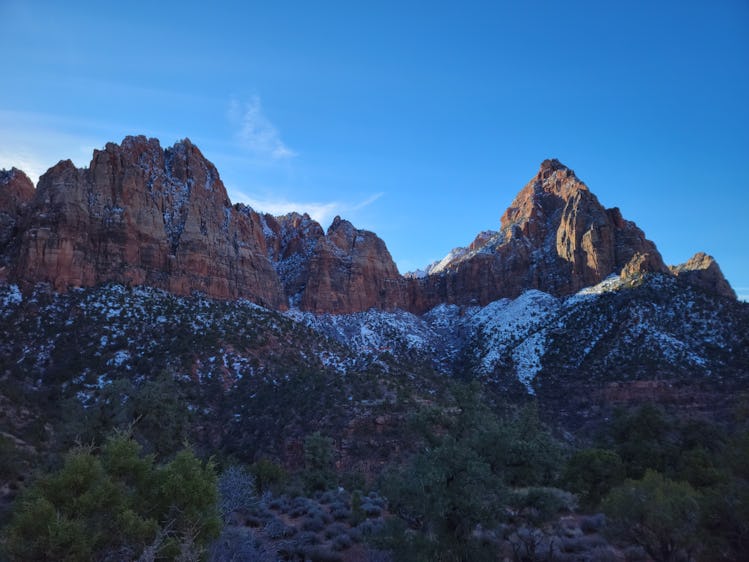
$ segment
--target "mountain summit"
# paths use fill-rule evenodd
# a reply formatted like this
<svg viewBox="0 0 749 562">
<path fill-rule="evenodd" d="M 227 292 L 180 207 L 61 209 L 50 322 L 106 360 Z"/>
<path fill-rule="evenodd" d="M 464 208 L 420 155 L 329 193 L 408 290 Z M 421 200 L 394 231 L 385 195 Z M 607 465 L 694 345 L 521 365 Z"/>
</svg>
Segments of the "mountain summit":
<svg viewBox="0 0 749 562">
<path fill-rule="evenodd" d="M 41 177 L 35 191 L 21 171 L 0 172 L 0 277 L 27 288 L 43 282 L 56 291 L 108 282 L 152 286 L 185 295 L 195 291 L 221 299 L 245 298 L 274 309 L 296 307 L 317 313 L 350 313 L 375 308 L 385 310 L 403 309 L 420 314 L 440 304 L 486 304 L 503 297 L 513 298 L 532 288 L 561 297 L 598 283 L 613 274 L 626 278 L 652 273 L 675 275 L 703 289 L 736 298 L 716 264 L 700 254 L 688 263 L 668 270 L 655 246 L 634 223 L 624 220 L 617 208 L 605 209 L 575 173 L 557 160 L 547 160 L 502 215 L 499 230 L 481 232 L 469 247 L 456 249 L 420 277 L 401 276 L 384 242 L 374 233 L 355 228 L 351 223 L 338 217 L 326 231 L 307 215 L 294 213 L 278 218 L 241 205 L 232 205 L 217 170 L 187 138 L 164 150 L 156 139 L 126 137 L 120 145 L 110 143 L 95 152 L 88 168 L 78 169 L 69 160 L 58 163 Z"/>
<path fill-rule="evenodd" d="M 538 289 L 558 296 L 571 294 L 584 287 L 594 285 L 614 273 L 626 277 L 650 272 L 667 273 L 668 269 L 655 246 L 634 223 L 623 219 L 618 208 L 605 209 L 575 173 L 557 160 L 543 161 L 538 172 L 518 194 L 502 216 L 499 231 L 481 232 L 468 248 L 456 248 L 446 258 L 427 269 L 427 275 L 418 280 L 427 296 L 426 309 L 440 302 L 484 305 L 502 297 L 514 298 L 527 289 Z"/>
</svg>

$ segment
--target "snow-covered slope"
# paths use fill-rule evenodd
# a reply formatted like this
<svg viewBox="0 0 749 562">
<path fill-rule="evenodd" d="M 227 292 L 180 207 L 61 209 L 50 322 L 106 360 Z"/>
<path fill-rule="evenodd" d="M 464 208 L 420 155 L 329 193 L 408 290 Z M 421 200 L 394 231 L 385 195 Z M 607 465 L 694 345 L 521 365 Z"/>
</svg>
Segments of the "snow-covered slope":
<svg viewBox="0 0 749 562">
<path fill-rule="evenodd" d="M 387 354 L 411 361 L 428 361 L 439 371 L 450 373 L 469 368 L 470 376 L 497 381 L 512 378 L 522 383 L 528 393 L 534 394 L 536 376 L 544 371 L 546 377 L 566 376 L 573 371 L 583 373 L 595 370 L 620 374 L 625 369 L 624 378 L 697 375 L 709 377 L 715 371 L 722 371 L 735 363 L 730 357 L 749 330 L 746 320 L 747 307 L 678 284 L 673 278 L 655 275 L 636 288 L 614 276 L 565 299 L 532 289 L 513 300 L 501 299 L 483 307 L 438 306 L 420 317 L 406 312 L 386 312 L 374 310 L 352 315 L 315 315 L 293 310 L 286 315 L 351 348 L 358 355 L 377 357 Z M 739 334 L 726 327 L 725 314 L 729 310 L 743 310 L 743 325 L 739 319 Z"/>
</svg>

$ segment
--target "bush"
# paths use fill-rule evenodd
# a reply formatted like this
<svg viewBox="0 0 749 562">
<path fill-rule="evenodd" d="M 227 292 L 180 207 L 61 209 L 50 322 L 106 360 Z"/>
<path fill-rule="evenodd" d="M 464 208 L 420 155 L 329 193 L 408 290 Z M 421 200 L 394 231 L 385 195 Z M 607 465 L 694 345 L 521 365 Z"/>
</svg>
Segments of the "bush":
<svg viewBox="0 0 749 562">
<path fill-rule="evenodd" d="M 308 531 L 303 531 L 298 534 L 296 538 L 297 544 L 304 546 L 311 545 L 315 545 L 320 544 L 321 541 L 320 538 L 316 532 Z"/>
<path fill-rule="evenodd" d="M 675 482 L 649 469 L 641 480 L 628 480 L 623 484 L 613 489 L 604 501 L 603 506 L 610 523 L 608 528 L 616 535 L 643 547 L 652 558 L 657 561 L 675 560 L 680 556 L 689 557 L 699 544 L 698 537 L 700 510 L 698 495 L 687 482 Z"/>
<path fill-rule="evenodd" d="M 332 542 L 332 548 L 338 551 L 347 549 L 352 546 L 352 540 L 349 535 L 344 533 L 345 534 L 338 535 Z"/>
<path fill-rule="evenodd" d="M 580 529 L 586 534 L 591 534 L 599 532 L 604 528 L 606 521 L 605 515 L 602 513 L 598 513 L 598 514 L 582 516 L 580 519 Z"/>
<path fill-rule="evenodd" d="M 580 495 L 581 500 L 584 505 L 591 507 L 597 506 L 601 500 L 610 490 L 614 486 L 621 483 L 625 477 L 625 470 L 623 462 L 616 452 L 604 449 L 593 449 L 580 450 L 574 454 L 567 463 L 563 479 L 566 488 Z"/>
<path fill-rule="evenodd" d="M 305 531 L 311 531 L 318 532 L 322 531 L 325 527 L 325 523 L 321 517 L 317 515 L 307 516 L 302 524 L 302 529 Z"/>
<path fill-rule="evenodd" d="M 223 472 L 218 481 L 218 488 L 220 499 L 220 512 L 226 521 L 233 512 L 240 511 L 247 511 L 256 506 L 258 501 L 255 491 L 255 480 L 254 476 L 241 466 L 231 466 Z"/>
<path fill-rule="evenodd" d="M 338 536 L 347 533 L 348 527 L 340 523 L 334 523 L 325 529 L 325 537 L 328 539 L 332 539 Z"/>
<path fill-rule="evenodd" d="M 321 546 L 316 545 L 314 546 L 306 547 L 303 549 L 305 560 L 309 560 L 312 562 L 342 562 L 342 557 L 338 554 L 327 549 Z"/>
<path fill-rule="evenodd" d="M 268 537 L 275 540 L 292 537 L 297 531 L 295 527 L 287 525 L 278 518 L 274 518 L 266 524 L 263 530 Z"/>
<path fill-rule="evenodd" d="M 275 557 L 250 534 L 239 529 L 229 527 L 225 527 L 219 538 L 214 541 L 210 546 L 208 550 L 208 562 L 235 562 L 239 560 L 243 560 L 257 562 L 275 562 Z"/>
<path fill-rule="evenodd" d="M 262 493 L 276 488 L 286 480 L 286 473 L 282 466 L 266 458 L 262 458 L 250 466 L 250 471 L 255 478 L 258 493 Z"/>
<path fill-rule="evenodd" d="M 380 506 L 373 504 L 368 501 L 363 503 L 361 507 L 362 510 L 367 517 L 379 517 L 382 510 Z"/>
<path fill-rule="evenodd" d="M 126 434 L 118 434 L 109 438 L 97 456 L 92 448 L 76 448 L 67 454 L 62 468 L 57 472 L 40 477 L 18 503 L 12 519 L 5 532 L 5 546 L 10 560 L 66 560 L 70 561 L 115 558 L 135 558 L 149 546 L 158 546 L 162 554 L 172 556 L 187 548 L 198 550 L 217 535 L 220 525 L 217 510 L 216 477 L 212 465 L 201 463 L 190 450 L 181 451 L 169 464 L 155 466 L 153 456 L 141 456 L 141 447 Z"/>
<path fill-rule="evenodd" d="M 333 469 L 333 440 L 328 437 L 323 436 L 320 432 L 316 432 L 305 438 L 304 449 L 305 469 L 303 475 L 303 480 L 308 491 L 321 491 L 329 488 L 333 485 L 335 477 Z"/>
</svg>

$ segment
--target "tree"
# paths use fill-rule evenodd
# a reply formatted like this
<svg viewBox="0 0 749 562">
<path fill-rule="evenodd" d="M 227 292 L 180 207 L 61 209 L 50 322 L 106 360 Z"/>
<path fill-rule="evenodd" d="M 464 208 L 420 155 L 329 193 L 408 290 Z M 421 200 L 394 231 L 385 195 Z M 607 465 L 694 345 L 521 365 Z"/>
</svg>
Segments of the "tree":
<svg viewBox="0 0 749 562">
<path fill-rule="evenodd" d="M 143 456 L 139 445 L 126 434 L 120 433 L 109 437 L 99 454 L 91 447 L 77 447 L 68 453 L 60 470 L 40 477 L 20 500 L 5 533 L 5 547 L 10 560 L 72 561 L 102 559 L 135 559 L 151 544 L 159 542 L 160 554 L 176 554 L 188 543 L 198 550 L 217 534 L 219 523 L 216 513 L 216 478 L 211 464 L 199 461 L 190 450 L 181 451 L 168 465 L 155 466 L 153 456 Z"/>
<path fill-rule="evenodd" d="M 663 473 L 673 469 L 677 463 L 680 437 L 673 423 L 662 410 L 651 404 L 645 404 L 632 413 L 618 412 L 612 424 L 611 433 L 614 444 L 614 448 L 624 462 L 627 474 L 631 478 L 642 478 L 647 470 L 651 469 Z"/>
<path fill-rule="evenodd" d="M 317 431 L 305 438 L 304 449 L 305 470 L 303 474 L 303 478 L 307 489 L 311 491 L 324 490 L 333 485 L 335 478 L 335 474 L 333 470 L 333 440 Z"/>
<path fill-rule="evenodd" d="M 654 471 L 648 470 L 641 480 L 627 480 L 621 485 L 614 488 L 603 502 L 604 510 L 610 521 L 610 527 L 618 536 L 642 546 L 653 559 L 659 562 L 669 562 L 679 560 L 690 559 L 699 545 L 699 530 L 700 516 L 699 495 L 688 483 L 673 481 Z"/>
<path fill-rule="evenodd" d="M 578 494 L 583 504 L 590 507 L 594 507 L 598 505 L 603 497 L 616 485 L 621 483 L 625 477 L 624 463 L 616 452 L 604 449 L 591 448 L 578 451 L 569 459 L 562 479 L 568 489 Z"/>
</svg>

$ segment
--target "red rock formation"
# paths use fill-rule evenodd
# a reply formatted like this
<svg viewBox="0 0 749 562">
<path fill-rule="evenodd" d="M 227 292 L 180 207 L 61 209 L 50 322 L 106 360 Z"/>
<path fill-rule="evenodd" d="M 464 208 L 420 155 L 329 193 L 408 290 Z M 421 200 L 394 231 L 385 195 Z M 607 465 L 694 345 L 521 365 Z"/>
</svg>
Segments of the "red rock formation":
<svg viewBox="0 0 749 562">
<path fill-rule="evenodd" d="M 535 177 L 523 188 L 501 218 L 500 230 L 492 236 L 482 233 L 466 251 L 452 251 L 457 257 L 447 263 L 443 262 L 424 279 L 410 280 L 411 307 L 415 310 L 426 310 L 441 302 L 483 305 L 502 297 L 515 297 L 531 287 L 557 295 L 566 295 L 599 282 L 612 273 L 628 275 L 635 273 L 668 271 L 655 247 L 633 223 L 623 220 L 618 209 L 605 209 L 573 172 L 556 160 L 545 160 Z"/>
<path fill-rule="evenodd" d="M 404 282 L 384 242 L 372 232 L 356 229 L 349 222 L 336 217 L 327 232 L 323 243 L 319 245 L 311 263 L 310 285 L 305 292 L 301 305 L 306 309 L 320 312 L 339 309 L 364 310 L 374 307 L 384 309 L 404 308 Z M 331 298 L 328 294 L 327 287 L 342 288 L 340 294 Z"/>
<path fill-rule="evenodd" d="M 685 280 L 689 283 L 729 298 L 736 299 L 736 294 L 723 275 L 721 270 L 718 264 L 713 257 L 702 252 L 698 252 L 691 258 L 686 263 L 671 267 L 671 271 L 681 279 Z"/>
<path fill-rule="evenodd" d="M 216 169 L 188 139 L 164 151 L 157 140 L 128 136 L 121 145 L 110 144 L 95 153 L 88 169 L 76 169 L 70 160 L 60 162 L 43 175 L 35 192 L 28 178 L 16 170 L 0 174 L 0 259 L 0 279 L 8 278 L 27 286 L 44 281 L 57 291 L 109 281 L 151 285 L 184 295 L 197 290 L 215 298 L 247 298 L 272 308 L 292 306 L 319 313 L 350 313 L 372 308 L 389 309 L 402 308 L 419 313 L 441 303 L 485 304 L 502 297 L 515 297 L 531 287 L 562 296 L 597 283 L 612 273 L 630 277 L 652 272 L 668 273 L 656 248 L 634 224 L 623 219 L 618 209 L 605 209 L 572 171 L 555 160 L 544 161 L 537 175 L 521 191 L 502 216 L 499 231 L 482 231 L 468 248 L 457 249 L 447 258 L 429 268 L 426 278 L 402 278 L 381 238 L 337 217 L 326 233 L 310 216 L 293 213 L 280 217 L 259 214 L 245 205 L 231 205 Z M 673 272 L 706 288 L 735 297 L 713 260 L 700 254 Z"/>
<path fill-rule="evenodd" d="M 33 184 L 26 174 L 14 167 L 10 171 L 0 170 L 0 280 L 6 279 L 8 267 L 12 262 L 17 249 L 17 231 L 21 217 L 26 208 L 33 197 L 35 192 Z"/>
<path fill-rule="evenodd" d="M 268 255 L 274 265 L 285 292 L 286 298 L 291 306 L 299 306 L 303 295 L 309 281 L 311 261 L 319 242 L 325 237 L 325 233 L 320 225 L 306 214 L 291 213 L 280 217 L 262 216 L 268 249 Z"/>
<path fill-rule="evenodd" d="M 267 258 L 260 224 L 252 214 L 246 214 L 231 206 L 216 169 L 187 138 L 163 151 L 158 141 L 141 137 L 126 137 L 122 145 L 108 144 L 103 151 L 95 151 L 89 169 L 76 169 L 71 161 L 61 161 L 42 176 L 20 238 L 20 250 L 13 277 L 24 285 L 47 281 L 55 290 L 63 291 L 70 287 L 87 286 L 106 281 L 150 285 L 183 295 L 196 290 L 217 298 L 245 297 L 271 307 L 284 307 L 284 302 L 277 276 Z"/>
</svg>

